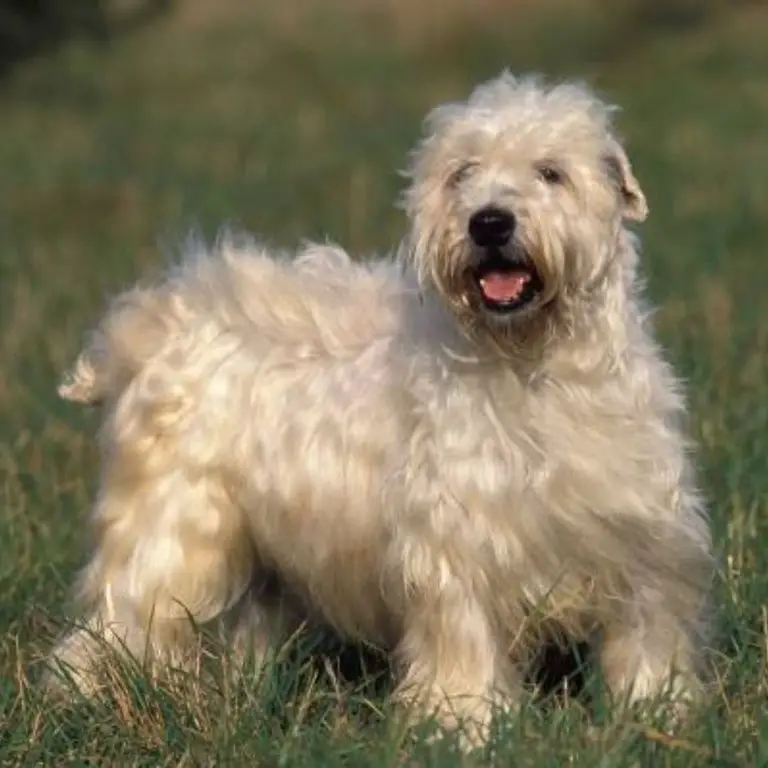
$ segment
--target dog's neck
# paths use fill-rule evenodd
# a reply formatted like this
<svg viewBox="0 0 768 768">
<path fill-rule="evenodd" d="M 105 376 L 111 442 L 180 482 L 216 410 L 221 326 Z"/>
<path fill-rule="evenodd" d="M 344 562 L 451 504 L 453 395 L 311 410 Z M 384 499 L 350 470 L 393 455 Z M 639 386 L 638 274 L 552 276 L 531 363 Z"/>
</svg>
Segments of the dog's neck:
<svg viewBox="0 0 768 768">
<path fill-rule="evenodd" d="M 576 376 L 580 374 L 591 379 L 596 375 L 619 377 L 639 339 L 647 335 L 646 322 L 647 312 L 644 308 L 641 296 L 642 284 L 637 274 L 638 254 L 634 237 L 630 232 L 622 228 L 617 234 L 615 250 L 605 262 L 605 267 L 593 282 L 581 291 L 572 293 L 559 307 L 561 332 L 552 335 L 542 359 L 542 371 L 551 374 Z"/>
</svg>

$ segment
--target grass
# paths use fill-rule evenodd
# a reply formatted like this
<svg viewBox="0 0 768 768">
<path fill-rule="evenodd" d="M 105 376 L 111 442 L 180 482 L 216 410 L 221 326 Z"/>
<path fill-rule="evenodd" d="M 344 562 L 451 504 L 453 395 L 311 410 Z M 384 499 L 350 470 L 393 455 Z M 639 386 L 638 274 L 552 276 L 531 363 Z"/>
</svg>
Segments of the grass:
<svg viewBox="0 0 768 768">
<path fill-rule="evenodd" d="M 768 764 L 768 472 L 768 320 L 761 305 L 768 276 L 768 141 L 768 10 L 758 4 L 719 4 L 719 15 L 666 25 L 594 0 L 532 2 L 452 0 L 440 6 L 395 0 L 308 2 L 285 0 L 270 11 L 243 0 L 189 0 L 167 18 L 102 50 L 74 45 L 19 69 L 0 89 L 0 764 L 4 765 L 459 765 L 455 742 L 403 734 L 388 709 L 384 683 L 364 674 L 345 679 L 333 654 L 318 662 L 301 649 L 257 679 L 232 680 L 225 654 L 206 660 L 211 673 L 204 682 L 179 677 L 153 687 L 135 667 L 118 669 L 109 699 L 60 709 L 43 702 L 34 688 L 37 661 L 67 613 L 67 587 L 84 557 L 83 532 L 96 473 L 95 416 L 57 402 L 54 386 L 107 295 L 162 263 L 160 244 L 180 238 L 192 224 L 210 235 L 224 222 L 236 222 L 280 244 L 325 235 L 362 252 L 390 248 L 404 230 L 403 218 L 393 205 L 402 183 L 397 174 L 427 109 L 505 67 L 587 78 L 625 109 L 619 121 L 653 210 L 643 230 L 646 268 L 660 336 L 688 385 L 692 432 L 699 445 L 700 479 L 709 499 L 721 562 L 718 580 L 718 681 L 714 695 L 673 738 L 646 717 L 621 717 L 570 695 L 553 702 L 531 696 L 517 716 L 499 719 L 491 750 L 474 763 L 521 766 L 758 766 Z"/>
</svg>

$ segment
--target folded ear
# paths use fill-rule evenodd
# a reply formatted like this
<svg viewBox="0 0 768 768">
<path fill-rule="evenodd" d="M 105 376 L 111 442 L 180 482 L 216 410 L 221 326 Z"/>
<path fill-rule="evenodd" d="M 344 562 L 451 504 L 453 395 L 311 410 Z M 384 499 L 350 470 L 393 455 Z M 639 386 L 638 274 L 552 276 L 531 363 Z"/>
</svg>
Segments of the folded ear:
<svg viewBox="0 0 768 768">
<path fill-rule="evenodd" d="M 619 188 L 623 205 L 623 215 L 626 219 L 640 222 L 645 220 L 648 214 L 648 207 L 646 199 L 641 187 L 632 170 L 630 162 L 625 151 L 618 141 L 611 139 L 605 159 L 609 173 Z"/>
</svg>

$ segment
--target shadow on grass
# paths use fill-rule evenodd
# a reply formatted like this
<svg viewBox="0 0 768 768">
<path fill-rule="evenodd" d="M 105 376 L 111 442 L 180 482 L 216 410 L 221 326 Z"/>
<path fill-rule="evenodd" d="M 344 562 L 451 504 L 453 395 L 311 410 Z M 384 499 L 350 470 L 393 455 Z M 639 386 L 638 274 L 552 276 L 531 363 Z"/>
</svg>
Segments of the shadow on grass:
<svg viewBox="0 0 768 768">
<path fill-rule="evenodd" d="M 323 634 L 297 651 L 297 655 L 288 662 L 291 666 L 301 666 L 301 658 L 310 658 L 317 674 L 324 675 L 332 674 L 343 686 L 356 690 L 364 690 L 367 695 L 378 698 L 390 694 L 394 677 L 386 655 L 371 648 L 345 643 L 330 634 Z M 590 647 L 587 643 L 561 644 L 553 642 L 543 646 L 533 661 L 526 683 L 528 688 L 537 691 L 543 701 L 555 703 L 565 697 L 584 697 L 587 704 L 589 700 L 588 681 L 592 672 L 592 656 Z"/>
</svg>

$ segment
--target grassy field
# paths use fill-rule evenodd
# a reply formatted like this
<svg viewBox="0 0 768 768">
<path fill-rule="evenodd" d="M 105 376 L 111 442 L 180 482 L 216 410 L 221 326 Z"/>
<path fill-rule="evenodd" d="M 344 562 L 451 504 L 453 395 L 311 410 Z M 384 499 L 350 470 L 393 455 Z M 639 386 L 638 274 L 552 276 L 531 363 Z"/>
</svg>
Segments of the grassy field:
<svg viewBox="0 0 768 768">
<path fill-rule="evenodd" d="M 0 89 L 0 765 L 187 765 L 330 766 L 459 765 L 451 738 L 430 746 L 420 735 L 405 736 L 388 713 L 385 682 L 337 674 L 338 658 L 314 664 L 300 651 L 260 679 L 233 684 L 224 661 L 211 661 L 214 675 L 203 685 L 182 678 L 154 688 L 128 668 L 109 699 L 62 710 L 43 703 L 34 687 L 36 664 L 67 612 L 67 586 L 85 556 L 83 533 L 96 472 L 95 416 L 56 401 L 56 382 L 109 293 L 162 265 L 164 247 L 182 238 L 192 225 L 210 235 L 223 223 L 237 223 L 283 245 L 326 235 L 359 252 L 389 248 L 405 229 L 394 203 L 402 182 L 398 175 L 427 109 L 503 68 L 584 77 L 625 108 L 619 121 L 653 212 L 643 229 L 646 268 L 660 335 L 689 386 L 693 433 L 700 446 L 700 477 L 709 499 L 722 568 L 718 577 L 718 679 L 714 697 L 672 738 L 641 716 L 619 718 L 574 696 L 548 701 L 532 695 L 519 717 L 500 718 L 490 751 L 473 763 L 518 766 L 768 766 L 768 470 L 768 315 L 762 305 L 768 278 L 768 8 L 758 3 L 723 4 L 716 17 L 664 23 L 596 0 L 564 2 L 365 0 L 284 0 L 271 12 L 249 2 L 188 0 L 166 19 L 100 50 L 74 45 L 21 68 Z"/>
</svg>

